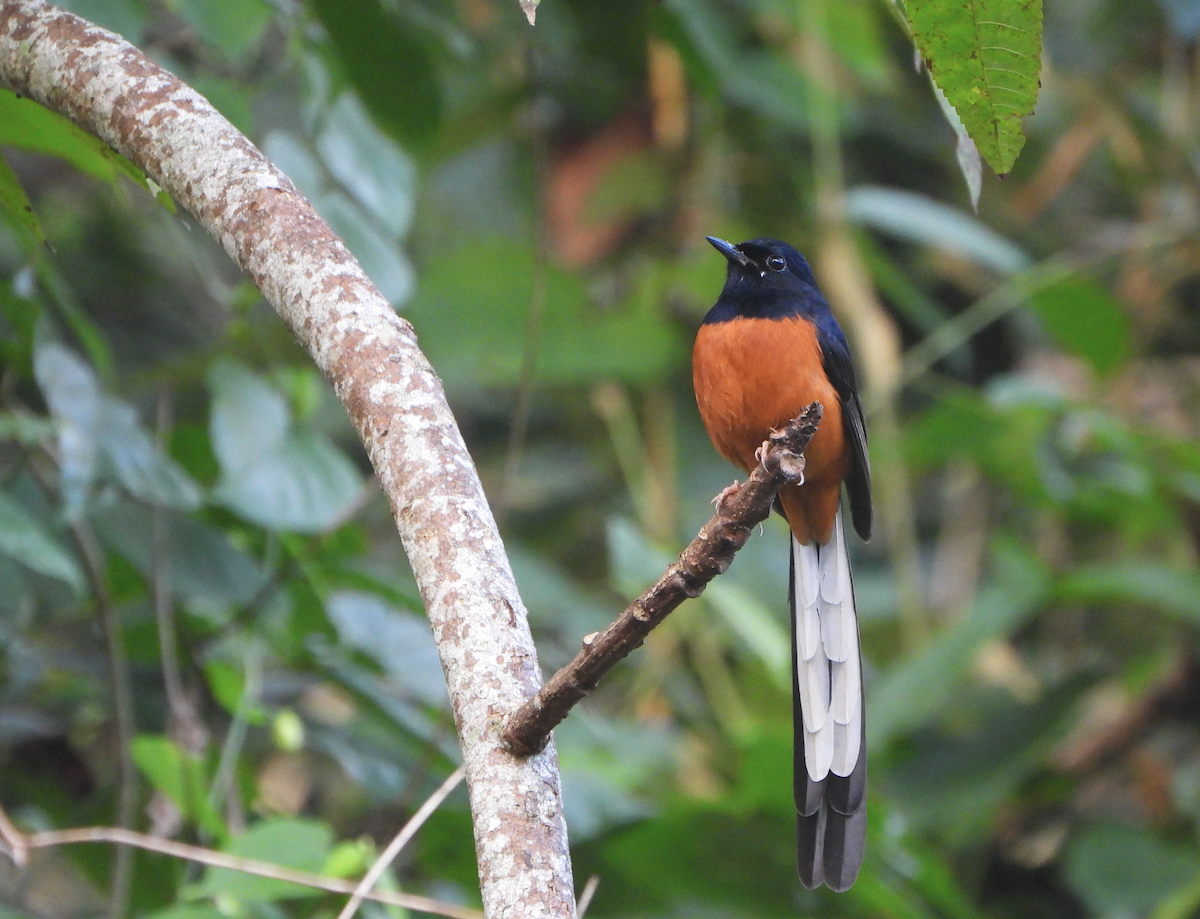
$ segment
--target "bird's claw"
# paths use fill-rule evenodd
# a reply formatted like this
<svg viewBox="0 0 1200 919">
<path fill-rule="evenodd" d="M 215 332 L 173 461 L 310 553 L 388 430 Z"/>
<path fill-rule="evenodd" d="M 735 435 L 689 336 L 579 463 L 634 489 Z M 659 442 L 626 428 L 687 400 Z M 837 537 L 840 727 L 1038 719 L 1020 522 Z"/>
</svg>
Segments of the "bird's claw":
<svg viewBox="0 0 1200 919">
<path fill-rule="evenodd" d="M 720 512 L 725 502 L 741 488 L 739 482 L 735 479 L 732 484 L 723 489 L 717 496 L 712 499 L 712 505 Z"/>
</svg>

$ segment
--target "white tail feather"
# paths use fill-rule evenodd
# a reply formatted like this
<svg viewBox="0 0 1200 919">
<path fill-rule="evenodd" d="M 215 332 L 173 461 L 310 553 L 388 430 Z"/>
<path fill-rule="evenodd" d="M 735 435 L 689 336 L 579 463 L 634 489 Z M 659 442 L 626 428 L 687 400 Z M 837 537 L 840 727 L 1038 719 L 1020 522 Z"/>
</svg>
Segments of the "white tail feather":
<svg viewBox="0 0 1200 919">
<path fill-rule="evenodd" d="M 797 652 L 797 684 L 800 691 L 806 767 L 812 781 L 822 781 L 830 771 L 843 777 L 852 774 L 860 753 L 863 714 L 860 652 L 853 591 L 841 513 L 839 508 L 831 541 L 824 546 L 804 545 L 792 538 Z"/>
<path fill-rule="evenodd" d="M 835 754 L 835 723 L 827 719 L 823 728 L 815 732 L 804 729 L 805 762 L 809 777 L 815 782 L 823 780 L 831 770 Z"/>
</svg>

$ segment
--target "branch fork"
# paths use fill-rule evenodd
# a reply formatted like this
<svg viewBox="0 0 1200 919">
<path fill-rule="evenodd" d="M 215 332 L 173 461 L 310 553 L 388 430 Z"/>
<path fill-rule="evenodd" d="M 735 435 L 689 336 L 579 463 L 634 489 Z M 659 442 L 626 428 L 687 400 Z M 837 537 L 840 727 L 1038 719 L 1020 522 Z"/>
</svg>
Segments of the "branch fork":
<svg viewBox="0 0 1200 919">
<path fill-rule="evenodd" d="M 778 490 L 787 484 L 803 483 L 806 447 L 817 430 L 823 411 L 820 402 L 812 402 L 790 423 L 772 432 L 756 454 L 760 462 L 743 485 L 726 489 L 716 500 L 716 512 L 659 580 L 636 600 L 605 630 L 587 635 L 577 656 L 549 679 L 538 692 L 510 717 L 500 737 L 505 747 L 517 756 L 530 756 L 544 748 L 554 727 L 561 722 L 575 705 L 594 690 L 601 678 L 629 653 L 642 645 L 649 632 L 686 599 L 698 597 L 713 578 L 727 570 L 736 552 L 746 543 L 754 527 L 767 518 Z"/>
</svg>

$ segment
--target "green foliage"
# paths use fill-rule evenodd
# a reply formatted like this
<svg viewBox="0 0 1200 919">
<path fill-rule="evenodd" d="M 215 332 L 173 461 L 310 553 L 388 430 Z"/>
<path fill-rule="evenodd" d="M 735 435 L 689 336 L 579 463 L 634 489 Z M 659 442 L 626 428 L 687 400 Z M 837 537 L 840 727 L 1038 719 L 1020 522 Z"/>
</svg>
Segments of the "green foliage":
<svg viewBox="0 0 1200 919">
<path fill-rule="evenodd" d="M 400 140 L 412 143 L 426 143 L 437 124 L 441 108 L 441 89 L 436 81 L 432 55 L 428 46 L 413 37 L 411 23 L 403 23 L 378 0 L 312 0 L 312 8 L 329 37 L 330 47 L 340 67 L 374 117 Z"/>
<path fill-rule="evenodd" d="M 15 226 L 23 229 L 35 244 L 45 244 L 45 235 L 40 223 L 18 178 L 4 160 L 0 157 L 0 209 Z"/>
<path fill-rule="evenodd" d="M 313 873 L 320 873 L 331 853 L 334 840 L 330 828 L 322 822 L 297 819 L 274 819 L 261 822 L 233 840 L 224 850 L 227 854 Z M 318 892 L 309 887 L 285 881 L 243 873 L 223 868 L 209 868 L 197 888 L 195 894 L 222 898 L 243 904 L 262 903 L 316 896 Z"/>
<path fill-rule="evenodd" d="M 323 529 L 340 516 L 353 501 L 361 484 L 358 474 L 345 455 L 319 433 L 295 428 L 287 405 L 282 395 L 255 375 L 229 361 L 213 365 L 207 378 L 214 399 L 210 427 L 213 448 L 223 472 L 213 491 L 215 500 L 254 522 L 274 529 L 315 532 Z"/>
<path fill-rule="evenodd" d="M 1034 112 L 1040 86 L 1042 39 L 1042 0 L 970 0 L 964 3 L 949 3 L 938 0 L 906 0 L 905 7 L 916 45 L 937 84 L 952 105 L 982 156 L 999 176 L 1009 173 L 1025 141 L 1021 120 Z"/>
<path fill-rule="evenodd" d="M 73 558 L 16 500 L 0 493 L 0 552 L 42 574 L 63 581 L 77 589 L 83 586 L 83 575 Z"/>
<path fill-rule="evenodd" d="M 1120 304 L 1105 288 L 1094 282 L 1079 278 L 1069 278 L 1035 292 L 1031 300 L 1031 306 L 1058 344 L 1088 361 L 1100 375 L 1111 373 L 1127 358 L 1130 351 L 1130 321 Z"/>
</svg>

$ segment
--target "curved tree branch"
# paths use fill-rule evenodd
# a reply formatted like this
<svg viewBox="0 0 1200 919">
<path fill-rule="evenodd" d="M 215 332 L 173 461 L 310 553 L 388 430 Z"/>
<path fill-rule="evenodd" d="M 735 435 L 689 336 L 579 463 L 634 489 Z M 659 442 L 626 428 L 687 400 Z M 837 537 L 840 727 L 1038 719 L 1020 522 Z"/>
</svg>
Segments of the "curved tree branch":
<svg viewBox="0 0 1200 919">
<path fill-rule="evenodd" d="M 326 375 L 351 416 L 385 492 L 422 593 L 447 681 L 467 773 L 485 914 L 490 917 L 572 916 L 574 904 L 556 755 L 552 746 L 529 761 L 514 758 L 501 747 L 498 730 L 506 715 L 535 693 L 539 680 L 535 650 L 512 574 L 476 471 L 443 394 L 442 385 L 418 347 L 412 327 L 392 310 L 341 242 L 286 177 L 200 95 L 117 36 L 38 0 L 0 0 L 0 82 L 81 124 L 130 159 L 197 219 L 261 290 Z"/>
<path fill-rule="evenodd" d="M 717 511 L 664 574 L 603 631 L 586 636 L 576 657 L 551 677 L 534 696 L 510 717 L 501 736 L 507 748 L 520 755 L 530 755 L 544 748 L 553 730 L 576 704 L 593 691 L 602 677 L 627 655 L 642 645 L 649 633 L 686 599 L 699 596 L 714 577 L 726 571 L 737 551 L 744 546 L 754 527 L 768 517 L 776 494 L 783 485 L 802 480 L 805 460 L 803 455 L 820 422 L 824 410 L 820 402 L 812 402 L 792 422 L 771 433 L 760 454 L 760 464 L 740 487 L 731 487 L 716 500 Z"/>
</svg>

